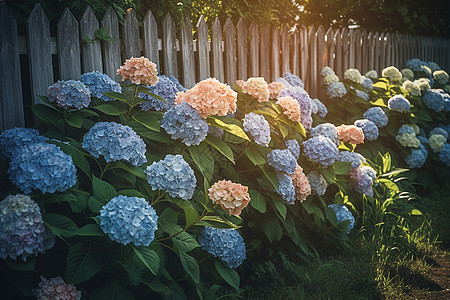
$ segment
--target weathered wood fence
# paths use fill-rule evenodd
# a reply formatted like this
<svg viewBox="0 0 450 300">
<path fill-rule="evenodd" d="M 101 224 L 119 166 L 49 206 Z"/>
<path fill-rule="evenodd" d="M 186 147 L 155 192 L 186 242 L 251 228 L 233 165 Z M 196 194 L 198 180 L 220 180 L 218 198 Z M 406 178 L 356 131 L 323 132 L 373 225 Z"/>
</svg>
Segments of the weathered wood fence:
<svg viewBox="0 0 450 300">
<path fill-rule="evenodd" d="M 450 70 L 450 39 L 373 32 L 357 29 L 345 29 L 337 30 L 302 26 L 295 28 L 248 24 L 241 19 L 236 25 L 229 19 L 222 25 L 219 19 L 215 20 L 210 29 L 202 16 L 195 25 L 198 33 L 195 40 L 192 31 L 193 25 L 187 17 L 181 27 L 177 29 L 169 13 L 161 25 L 162 36 L 158 38 L 158 24 L 149 10 L 140 27 L 134 11 L 128 12 L 121 26 L 113 9 L 109 8 L 100 22 L 95 16 L 91 8 L 87 7 L 80 20 L 76 20 L 68 8 L 64 11 L 57 25 L 55 38 L 51 36 L 49 22 L 41 6 L 37 3 L 27 21 L 27 36 L 17 36 L 17 25 L 5 2 L 0 0 L 0 130 L 24 125 L 24 108 L 22 78 L 30 81 L 32 103 L 39 103 L 38 95 L 45 95 L 48 87 L 58 80 L 79 79 L 82 73 L 99 70 L 118 80 L 116 71 L 126 58 L 144 55 L 158 65 L 161 74 L 176 76 L 185 87 L 192 87 L 196 82 L 211 76 L 223 82 L 233 83 L 238 79 L 245 80 L 249 77 L 262 76 L 268 81 L 275 80 L 288 71 L 300 76 L 305 81 L 305 89 L 314 97 L 320 97 L 320 70 L 325 66 L 331 66 L 340 77 L 349 68 L 356 68 L 363 72 L 373 69 L 380 71 L 391 64 L 401 68 L 408 59 L 415 58 L 435 62 L 445 69 Z M 94 40 L 91 44 L 83 41 L 84 36 L 95 40 L 95 31 L 101 27 L 108 27 L 113 42 Z M 20 55 L 28 55 L 29 76 L 24 76 L 20 61 Z"/>
</svg>

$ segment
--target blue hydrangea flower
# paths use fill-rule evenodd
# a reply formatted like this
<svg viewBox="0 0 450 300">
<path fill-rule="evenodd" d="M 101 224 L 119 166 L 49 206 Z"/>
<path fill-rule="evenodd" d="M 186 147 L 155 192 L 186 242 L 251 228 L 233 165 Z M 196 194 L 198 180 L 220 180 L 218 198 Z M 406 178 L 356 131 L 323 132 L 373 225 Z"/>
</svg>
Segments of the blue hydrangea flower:
<svg viewBox="0 0 450 300">
<path fill-rule="evenodd" d="M 336 145 L 333 141 L 326 137 L 322 136 L 316 136 L 309 139 L 303 143 L 303 154 L 309 158 L 309 159 L 326 167 L 331 165 L 337 160 L 339 152 Z"/>
<path fill-rule="evenodd" d="M 100 211 L 100 226 L 104 233 L 108 235 L 113 241 L 126 245 L 130 243 L 136 246 L 149 246 L 154 239 L 157 226 L 158 217 L 155 210 L 144 198 L 130 197 L 120 195 L 111 199 Z"/>
<path fill-rule="evenodd" d="M 40 143 L 44 142 L 48 139 L 40 135 L 38 130 L 29 128 L 17 127 L 3 131 L 0 135 L 0 158 L 12 159 L 15 153 L 22 151 L 19 149 L 36 143 Z"/>
<path fill-rule="evenodd" d="M 312 108 L 312 113 L 314 114 L 318 114 L 321 118 L 325 118 L 328 113 L 327 107 L 319 100 L 319 99 L 315 98 L 311 100 Z M 315 108 L 312 107 L 316 106 L 315 107 Z"/>
<path fill-rule="evenodd" d="M 208 125 L 205 119 L 202 118 L 198 113 L 198 111 L 193 108 L 186 102 L 183 102 L 178 105 L 176 105 L 171 108 L 165 113 L 161 122 L 161 127 L 164 128 L 167 133 L 170 134 L 172 139 L 181 139 L 184 144 L 188 146 L 200 144 L 206 137 L 208 132 Z"/>
<path fill-rule="evenodd" d="M 420 142 L 420 143 L 424 145 L 429 143 L 429 141 L 426 137 L 422 136 L 416 136 L 416 137 Z"/>
<path fill-rule="evenodd" d="M 432 129 L 429 133 L 428 137 L 431 137 L 431 135 L 436 134 L 442 135 L 447 139 L 449 138 L 449 134 L 445 129 L 440 127 L 435 127 L 437 128 Z"/>
<path fill-rule="evenodd" d="M 450 95 L 441 89 L 434 89 L 433 91 L 437 92 L 442 95 L 442 97 L 444 101 L 444 111 L 446 112 L 450 111 Z"/>
<path fill-rule="evenodd" d="M 291 86 L 281 91 L 278 97 L 286 97 L 288 96 L 298 101 L 300 106 L 301 112 L 301 123 L 306 129 L 310 129 L 312 124 L 311 109 L 311 99 L 309 95 L 303 88 L 296 86 Z"/>
<path fill-rule="evenodd" d="M 327 89 L 328 95 L 332 98 L 341 98 L 347 94 L 347 91 L 343 83 L 341 82 L 333 82 L 329 84 Z"/>
<path fill-rule="evenodd" d="M 448 124 L 445 126 L 442 124 L 440 124 L 439 127 L 442 128 L 447 131 L 449 138 L 450 136 L 450 124 Z"/>
<path fill-rule="evenodd" d="M 19 194 L 15 195 L 8 195 L 4 200 L 0 202 L 0 257 L 4 259 L 10 258 L 15 260 L 20 256 L 25 262 L 28 256 L 36 255 L 52 248 L 54 244 L 54 237 L 44 225 L 39 206 L 29 196 Z"/>
<path fill-rule="evenodd" d="M 412 134 L 414 135 L 416 134 L 413 127 L 408 125 L 403 125 L 399 128 L 398 133 L 398 135 L 408 134 Z"/>
<path fill-rule="evenodd" d="M 449 145 L 448 143 L 444 145 L 439 154 L 439 156 L 440 160 L 444 163 L 449 167 L 450 167 L 450 143 Z"/>
<path fill-rule="evenodd" d="M 423 145 L 419 145 L 419 149 L 412 149 L 410 154 L 405 157 L 405 162 L 409 168 L 420 168 L 423 166 L 426 161 L 428 152 L 427 151 Z"/>
<path fill-rule="evenodd" d="M 290 85 L 299 87 L 304 88 L 304 84 L 302 80 L 297 76 L 289 72 L 286 72 L 283 77 Z"/>
<path fill-rule="evenodd" d="M 111 92 L 116 92 L 121 93 L 122 89 L 119 83 L 116 82 L 107 75 L 102 73 L 98 71 L 86 73 L 81 76 L 81 81 L 87 86 L 91 93 L 91 96 L 98 98 L 104 101 L 114 101 L 115 99 L 106 96 L 102 93 Z"/>
<path fill-rule="evenodd" d="M 293 156 L 297 159 L 299 158 L 300 152 L 300 146 L 297 140 L 293 139 L 289 140 L 286 140 L 285 143 L 287 149 L 289 149 Z"/>
<path fill-rule="evenodd" d="M 348 162 L 350 162 L 352 168 L 356 168 L 360 167 L 362 160 L 361 161 L 361 156 L 359 153 L 347 151 L 340 151 L 338 156 L 337 161 Z"/>
<path fill-rule="evenodd" d="M 82 147 L 88 152 L 95 157 L 103 156 L 106 162 L 117 161 L 123 160 L 136 166 L 140 166 L 147 161 L 145 154 L 146 150 L 146 146 L 144 142 L 131 127 L 122 125 L 114 122 L 99 122 L 94 125 L 83 137 Z"/>
<path fill-rule="evenodd" d="M 83 82 L 79 81 L 71 80 L 66 81 L 59 81 L 55 83 L 49 87 L 47 92 L 47 96 L 51 102 L 55 102 L 59 105 L 63 107 L 72 107 L 76 108 L 80 110 L 84 107 L 88 107 L 91 100 L 90 98 L 91 94 L 89 90 Z"/>
<path fill-rule="evenodd" d="M 379 128 L 381 128 L 387 125 L 388 121 L 388 117 L 381 107 L 371 107 L 363 114 L 364 118 L 365 118 L 371 121 Z"/>
<path fill-rule="evenodd" d="M 369 96 L 366 92 L 356 89 L 355 89 L 352 87 L 350 88 L 354 89 L 356 93 L 356 96 L 361 98 L 365 101 L 369 101 Z"/>
<path fill-rule="evenodd" d="M 281 149 L 275 149 L 270 152 L 267 156 L 267 163 L 271 166 L 277 171 L 281 172 L 285 172 L 288 174 L 294 174 L 297 165 L 297 161 L 296 159 L 290 151 L 289 149 L 279 150 Z"/>
<path fill-rule="evenodd" d="M 336 129 L 336 128 L 333 124 L 329 123 L 322 123 L 324 124 L 320 124 L 315 127 L 311 129 L 310 133 L 311 137 L 319 136 L 323 136 L 328 138 L 334 143 L 338 145 L 340 144 Z"/>
<path fill-rule="evenodd" d="M 270 134 L 270 125 L 266 119 L 261 115 L 252 112 L 247 114 L 246 114 L 243 120 L 243 126 L 245 131 L 250 132 L 255 142 L 259 145 L 267 147 L 271 139 Z"/>
<path fill-rule="evenodd" d="M 311 190 L 315 192 L 320 196 L 324 195 L 328 186 L 328 184 L 325 179 L 319 171 L 313 171 L 310 172 L 307 176 L 308 181 L 311 187 Z"/>
<path fill-rule="evenodd" d="M 370 78 L 363 76 L 362 75 L 362 80 L 361 84 L 366 91 L 367 92 L 371 91 L 373 88 L 373 82 Z"/>
<path fill-rule="evenodd" d="M 367 119 L 362 119 L 354 121 L 354 125 L 362 129 L 362 130 L 364 134 L 364 138 L 369 141 L 373 141 L 377 139 L 378 139 L 379 133 L 378 128 L 375 123 Z"/>
<path fill-rule="evenodd" d="M 373 187 L 372 189 L 373 181 L 372 177 L 369 173 L 365 172 L 366 173 L 361 172 L 359 178 L 358 178 L 356 183 L 355 190 L 360 193 L 364 194 L 368 196 L 373 196 Z"/>
<path fill-rule="evenodd" d="M 402 95 L 397 95 L 392 97 L 391 97 L 388 102 L 388 107 L 391 111 L 392 110 L 400 112 L 409 112 L 411 107 L 410 102 Z"/>
<path fill-rule="evenodd" d="M 438 92 L 434 91 L 436 90 L 433 90 L 423 93 L 422 100 L 425 106 L 430 109 L 434 111 L 439 112 L 443 110 L 444 108 L 444 100 L 443 95 Z"/>
<path fill-rule="evenodd" d="M 221 229 L 209 227 L 205 227 L 201 233 L 199 239 L 199 243 L 202 248 L 214 256 L 219 258 L 227 264 L 229 268 L 238 268 L 246 257 L 246 252 L 244 240 L 237 230 L 233 229 Z"/>
<path fill-rule="evenodd" d="M 10 180 L 20 189 L 27 194 L 34 190 L 39 190 L 43 193 L 54 193 L 58 191 L 62 192 L 72 187 L 77 182 L 76 173 L 76 168 L 72 161 L 72 157 L 61 151 L 59 147 L 53 144 L 41 143 L 37 143 L 26 147 L 22 147 L 20 152 L 16 153 L 11 159 L 8 172 Z"/>
<path fill-rule="evenodd" d="M 193 170 L 181 155 L 172 155 L 168 154 L 163 160 L 154 163 L 146 168 L 147 180 L 153 190 L 164 190 L 168 192 L 171 197 L 178 197 L 187 200 L 192 198 L 196 185 L 197 181 Z"/>
<path fill-rule="evenodd" d="M 375 170 L 372 167 L 368 166 L 362 166 L 360 169 L 362 174 L 364 174 L 368 176 L 375 182 L 377 178 L 377 174 Z"/>
<path fill-rule="evenodd" d="M 293 184 L 292 178 L 288 175 L 284 173 L 278 172 L 277 171 L 277 176 L 279 183 L 279 188 L 276 192 L 282 196 L 283 200 L 289 204 L 294 204 L 295 200 L 295 188 Z"/>
<path fill-rule="evenodd" d="M 419 60 L 420 59 L 415 58 L 410 60 L 406 62 L 406 68 L 411 69 L 414 73 L 417 79 L 418 78 L 423 77 L 427 78 L 432 79 L 432 72 L 430 66 L 427 62 Z"/>
<path fill-rule="evenodd" d="M 353 228 L 355 223 L 355 219 L 350 211 L 345 206 L 336 204 L 331 204 L 327 206 L 329 207 L 335 212 L 337 220 L 338 223 L 344 221 L 348 220 L 350 223 L 347 229 L 347 234 L 349 234 L 352 229 Z"/>
<path fill-rule="evenodd" d="M 158 111 L 170 109 L 173 105 L 177 93 L 186 91 L 186 89 L 180 84 L 176 78 L 172 76 L 158 75 L 159 81 L 153 86 L 146 86 L 150 93 L 157 95 L 167 101 L 164 102 L 151 96 L 150 94 L 140 93 L 138 96 L 148 101 L 141 104 L 141 109 L 147 111 L 153 109 Z"/>
</svg>

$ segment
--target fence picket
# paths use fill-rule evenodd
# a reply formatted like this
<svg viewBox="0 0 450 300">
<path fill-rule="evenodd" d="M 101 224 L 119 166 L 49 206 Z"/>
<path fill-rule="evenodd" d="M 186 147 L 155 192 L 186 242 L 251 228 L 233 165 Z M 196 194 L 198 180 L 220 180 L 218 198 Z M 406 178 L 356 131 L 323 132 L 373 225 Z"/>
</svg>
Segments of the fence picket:
<svg viewBox="0 0 450 300">
<path fill-rule="evenodd" d="M 162 41 L 163 47 L 162 51 L 163 55 L 163 66 L 164 74 L 168 76 L 173 76 L 178 78 L 177 52 L 176 41 L 176 32 L 175 25 L 169 12 L 165 18 L 163 22 L 163 34 Z"/>
<path fill-rule="evenodd" d="M 192 25 L 189 17 L 185 17 L 182 28 L 180 30 L 180 40 L 182 63 L 182 82 L 184 87 L 189 88 L 193 87 L 196 83 L 195 78 L 195 70 L 194 51 L 193 46 Z"/>
<path fill-rule="evenodd" d="M 305 83 L 306 83 L 307 79 L 308 69 L 309 52 L 308 45 L 308 35 L 307 30 L 305 26 L 301 26 L 299 31 L 300 43 L 300 72 L 301 70 L 300 76 Z"/>
<path fill-rule="evenodd" d="M 354 68 L 356 67 L 355 60 L 355 51 L 356 53 L 355 46 L 355 42 L 356 44 L 355 37 L 355 30 L 353 29 L 349 29 L 348 38 L 348 68 Z"/>
<path fill-rule="evenodd" d="M 342 34 L 339 28 L 335 33 L 335 41 L 336 45 L 335 56 L 335 72 L 338 76 L 342 76 L 343 70 L 342 72 L 343 66 L 343 55 L 342 38 Z"/>
<path fill-rule="evenodd" d="M 280 34 L 280 38 L 281 38 L 280 42 L 281 46 L 281 74 L 285 74 L 286 72 L 290 72 L 290 55 L 289 38 L 288 27 L 285 25 L 281 28 Z"/>
<path fill-rule="evenodd" d="M 212 73 L 215 78 L 222 82 L 224 81 L 224 71 L 223 60 L 222 37 L 222 29 L 221 24 L 217 16 L 211 28 L 211 35 L 212 39 L 211 43 L 212 45 L 211 49 L 212 61 Z"/>
<path fill-rule="evenodd" d="M 236 27 L 237 29 L 237 45 L 240 45 L 237 49 L 237 66 L 238 74 L 237 78 L 241 80 L 247 80 L 248 75 L 247 70 L 247 65 L 248 67 L 247 60 L 247 28 L 245 23 L 243 19 L 241 17 L 238 22 Z"/>
<path fill-rule="evenodd" d="M 209 51 L 208 28 L 204 19 L 203 15 L 201 15 L 198 21 L 197 26 L 197 33 L 198 37 L 197 42 L 197 46 L 199 74 L 199 80 L 203 80 L 210 77 L 210 68 Z"/>
<path fill-rule="evenodd" d="M 95 31 L 99 29 L 99 23 L 93 12 L 92 8 L 88 6 L 85 11 L 80 21 L 80 34 L 82 41 L 82 72 L 84 73 L 94 71 L 98 71 L 103 72 L 102 61 L 101 45 L 99 40 L 95 40 Z M 84 41 L 85 37 L 94 41 L 90 42 Z"/>
<path fill-rule="evenodd" d="M 318 65 L 317 40 L 316 31 L 315 27 L 313 26 L 312 25 L 308 33 L 308 40 L 310 48 L 310 68 L 309 75 L 307 78 L 307 82 L 308 90 L 311 96 L 313 97 L 317 97 L 317 79 L 318 71 L 317 73 Z"/>
<path fill-rule="evenodd" d="M 361 33 L 361 73 L 364 74 L 369 70 L 367 68 L 368 64 L 368 45 L 369 47 L 368 41 L 369 43 L 368 33 L 366 29 L 364 29 Z"/>
<path fill-rule="evenodd" d="M 354 39 L 354 43 L 353 43 L 355 48 L 354 57 L 355 61 L 354 62 L 354 68 L 361 70 L 362 68 L 362 53 L 361 36 L 362 38 L 361 30 L 359 29 L 355 29 L 353 39 Z"/>
<path fill-rule="evenodd" d="M 325 66 L 328 66 L 334 70 L 334 48 L 335 46 L 333 29 L 331 27 L 327 30 L 326 35 L 326 61 Z"/>
<path fill-rule="evenodd" d="M 326 48 L 326 44 L 325 37 L 326 39 L 325 31 L 323 27 L 324 26 L 319 26 L 316 36 L 317 44 L 317 67 L 319 71 L 323 69 L 327 64 L 327 56 L 328 54 Z"/>
<path fill-rule="evenodd" d="M 258 26 L 255 24 L 251 24 L 248 29 L 249 34 L 250 38 L 249 43 L 249 75 L 252 77 L 258 77 L 260 72 L 259 71 L 259 48 L 258 31 L 259 33 Z"/>
<path fill-rule="evenodd" d="M 17 126 L 19 127 L 24 126 L 24 120 L 23 101 L 21 75 L 20 69 L 19 50 L 17 30 L 17 22 L 9 10 L 5 2 L 0 2 L 0 64 L 2 67 L 2 72 L 0 72 L 0 132 Z"/>
<path fill-rule="evenodd" d="M 133 8 L 126 13 L 124 20 L 124 52 L 127 59 L 133 57 L 140 57 L 139 38 L 139 28 L 138 23 L 135 12 L 134 12 Z"/>
<path fill-rule="evenodd" d="M 65 80 L 73 79 L 76 80 L 80 79 L 81 75 L 81 69 L 80 46 L 79 37 L 78 22 L 68 8 L 65 8 L 63 14 L 58 22 L 57 27 L 58 62 L 59 74 L 60 79 Z"/>
<path fill-rule="evenodd" d="M 145 57 L 146 57 L 157 65 L 159 72 L 160 70 L 159 54 L 158 47 L 158 29 L 156 21 L 151 11 L 149 10 L 146 15 L 143 21 L 144 33 L 144 53 Z"/>
<path fill-rule="evenodd" d="M 343 28 L 341 33 L 342 37 L 342 46 L 343 50 L 342 54 L 343 54 L 342 60 L 343 60 L 342 68 L 342 72 L 339 76 L 343 76 L 344 72 L 350 68 L 350 58 L 349 35 L 349 31 L 347 28 Z"/>
<path fill-rule="evenodd" d="M 265 78 L 266 80 L 270 80 L 270 68 L 269 64 L 270 56 L 270 50 L 268 46 L 269 45 L 270 35 L 270 30 L 269 25 L 263 25 L 260 30 L 260 70 L 261 76 Z"/>
<path fill-rule="evenodd" d="M 120 45 L 119 28 L 117 15 L 111 6 L 109 7 L 105 13 L 101 22 L 102 27 L 109 27 L 109 36 L 115 41 L 102 41 L 102 51 L 104 71 L 107 75 L 116 80 L 120 80 L 122 78 L 116 74 L 117 70 L 121 66 L 122 62 Z"/>
<path fill-rule="evenodd" d="M 375 39 L 374 34 L 373 32 L 369 32 L 367 40 L 368 40 L 367 49 L 368 47 L 367 56 L 367 69 L 365 73 L 368 71 L 376 69 L 375 68 Z"/>
<path fill-rule="evenodd" d="M 271 30 L 271 61 L 270 63 L 271 77 L 268 81 L 273 81 L 277 80 L 280 76 L 280 32 L 276 25 Z"/>
<path fill-rule="evenodd" d="M 230 18 L 227 18 L 226 22 L 225 22 L 223 30 L 224 34 L 225 58 L 225 81 L 229 84 L 235 83 L 237 78 L 236 67 L 236 39 L 235 28 Z"/>
<path fill-rule="evenodd" d="M 292 58 L 291 63 L 291 69 L 293 74 L 300 76 L 300 43 L 299 34 L 298 32 L 294 32 L 291 36 L 291 54 Z"/>
</svg>

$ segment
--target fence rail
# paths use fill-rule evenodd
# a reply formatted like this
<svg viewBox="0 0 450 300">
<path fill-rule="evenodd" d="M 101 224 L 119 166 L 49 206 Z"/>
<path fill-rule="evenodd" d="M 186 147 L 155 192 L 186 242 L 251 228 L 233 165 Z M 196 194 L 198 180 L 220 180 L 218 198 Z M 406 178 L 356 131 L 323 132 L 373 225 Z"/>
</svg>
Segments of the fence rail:
<svg viewBox="0 0 450 300">
<path fill-rule="evenodd" d="M 162 37 L 158 37 L 158 26 L 152 13 L 148 11 L 140 27 L 133 10 L 126 15 L 123 24 L 119 24 L 117 16 L 110 7 L 100 22 L 95 16 L 91 8 L 87 7 L 80 20 L 76 20 L 69 9 L 65 9 L 57 25 L 56 37 L 50 36 L 49 22 L 40 4 L 36 4 L 27 21 L 27 36 L 18 36 L 16 21 L 4 1 L 0 1 L 0 117 L 0 130 L 24 125 L 23 84 L 31 86 L 32 104 L 40 103 L 39 95 L 45 95 L 48 87 L 57 80 L 79 79 L 82 73 L 100 70 L 115 79 L 119 79 L 115 72 L 127 57 L 144 55 L 158 65 L 160 73 L 177 77 L 183 85 L 189 88 L 199 81 L 211 76 L 228 83 L 233 83 L 238 79 L 245 80 L 249 77 L 262 76 L 268 81 L 275 80 L 285 72 L 292 72 L 304 80 L 306 90 L 314 97 L 322 97 L 320 71 L 325 66 L 331 66 L 340 77 L 349 68 L 357 68 L 364 73 L 372 69 L 379 71 L 388 66 L 393 65 L 400 67 L 409 59 L 416 58 L 437 63 L 446 70 L 450 70 L 450 39 L 418 36 L 390 33 L 369 32 L 365 30 L 344 28 L 339 30 L 300 26 L 293 28 L 251 24 L 246 24 L 241 18 L 236 25 L 228 18 L 223 24 L 216 18 L 210 29 L 202 16 L 196 24 L 197 38 L 193 38 L 191 21 L 187 17 L 179 29 L 175 25 L 169 13 L 161 24 Z M 95 39 L 95 31 L 101 27 L 108 27 L 112 42 Z M 19 55 L 27 55 L 29 65 L 29 76 L 25 76 Z M 85 36 L 94 41 L 89 43 L 84 41 Z"/>
</svg>

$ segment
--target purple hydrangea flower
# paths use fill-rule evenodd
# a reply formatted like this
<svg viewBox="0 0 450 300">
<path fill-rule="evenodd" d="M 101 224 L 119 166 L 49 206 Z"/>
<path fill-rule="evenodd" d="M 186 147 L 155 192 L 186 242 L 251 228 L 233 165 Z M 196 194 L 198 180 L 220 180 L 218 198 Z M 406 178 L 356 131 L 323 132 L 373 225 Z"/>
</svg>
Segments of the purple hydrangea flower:
<svg viewBox="0 0 450 300">
<path fill-rule="evenodd" d="M 306 129 L 310 129 L 312 124 L 311 109 L 311 99 L 309 95 L 303 88 L 296 86 L 292 86 L 285 89 L 280 92 L 279 97 L 286 97 L 288 96 L 298 101 L 300 106 L 301 114 L 301 123 Z"/>
<path fill-rule="evenodd" d="M 327 107 L 319 100 L 319 99 L 315 98 L 311 100 L 312 108 L 312 113 L 314 114 L 318 114 L 321 118 L 325 118 L 328 113 Z"/>
<path fill-rule="evenodd" d="M 71 80 L 66 81 L 58 81 L 48 88 L 47 95 L 51 102 L 55 102 L 59 105 L 63 107 L 73 107 L 79 110 L 84 107 L 88 107 L 91 100 L 90 98 L 91 94 L 89 90 L 83 82 L 79 81 Z"/>
<path fill-rule="evenodd" d="M 320 124 L 315 127 L 311 129 L 310 133 L 311 137 L 319 136 L 323 136 L 328 138 L 334 143 L 337 145 L 341 144 L 340 143 L 338 137 L 336 128 L 333 124 L 329 123 L 322 123 L 324 124 Z"/>
<path fill-rule="evenodd" d="M 98 71 L 86 73 L 81 76 L 81 81 L 87 86 L 91 93 L 91 96 L 98 98 L 104 101 L 114 101 L 115 99 L 109 97 L 103 94 L 107 92 L 116 92 L 121 93 L 122 91 L 120 84 L 111 79 L 109 76 Z"/>
<path fill-rule="evenodd" d="M 290 151 L 289 149 L 279 150 L 281 149 L 275 149 L 270 152 L 267 156 L 267 163 L 275 169 L 276 171 L 281 172 L 285 172 L 288 174 L 294 174 L 297 165 L 297 161 L 296 159 Z"/>
<path fill-rule="evenodd" d="M 352 168 L 359 168 L 361 164 L 361 162 L 365 162 L 365 158 L 360 154 L 355 152 L 345 151 L 340 151 L 338 156 L 337 161 L 346 162 L 350 162 Z"/>
<path fill-rule="evenodd" d="M 309 159 L 326 167 L 332 165 L 336 160 L 338 156 L 339 152 L 336 145 L 329 138 L 322 136 L 316 136 L 309 139 L 303 143 L 303 154 L 307 156 Z"/>
<path fill-rule="evenodd" d="M 29 128 L 16 127 L 3 131 L 0 135 L 0 158 L 2 157 L 7 159 L 11 159 L 15 154 L 21 151 L 20 148 L 29 146 L 36 143 L 40 143 L 44 142 L 48 139 L 40 135 L 38 130 Z"/>
<path fill-rule="evenodd" d="M 289 140 L 286 140 L 285 143 L 287 149 L 289 149 L 293 156 L 297 159 L 299 158 L 300 152 L 300 146 L 297 140 L 293 139 Z"/>
<path fill-rule="evenodd" d="M 266 119 L 261 115 L 254 113 L 249 113 L 244 116 L 243 122 L 243 126 L 245 131 L 250 132 L 255 142 L 259 145 L 267 147 L 271 139 L 270 134 L 270 125 Z"/>
<path fill-rule="evenodd" d="M 75 286 L 71 284 L 66 284 L 63 279 L 59 276 L 54 278 L 47 279 L 41 275 L 41 281 L 39 285 L 38 289 L 33 290 L 38 300 L 50 299 L 65 300 L 81 300 L 81 292 L 77 290 Z"/>
<path fill-rule="evenodd" d="M 279 183 L 279 188 L 276 192 L 282 196 L 283 200 L 289 204 L 294 204 L 295 200 L 295 188 L 293 184 L 292 178 L 288 175 L 284 173 L 278 172 L 277 171 L 277 176 Z"/>
<path fill-rule="evenodd" d="M 295 86 L 302 88 L 304 88 L 304 84 L 302 80 L 297 76 L 289 72 L 286 72 L 283 77 L 290 85 Z"/>
<path fill-rule="evenodd" d="M 157 95 L 164 99 L 166 102 L 160 100 L 155 98 L 148 94 L 140 93 L 138 96 L 148 101 L 141 103 L 141 109 L 147 111 L 153 109 L 158 111 L 170 109 L 173 106 L 177 93 L 186 91 L 186 89 L 180 84 L 176 78 L 172 76 L 158 75 L 159 80 L 155 85 L 151 86 L 146 86 L 150 93 Z"/>
</svg>

